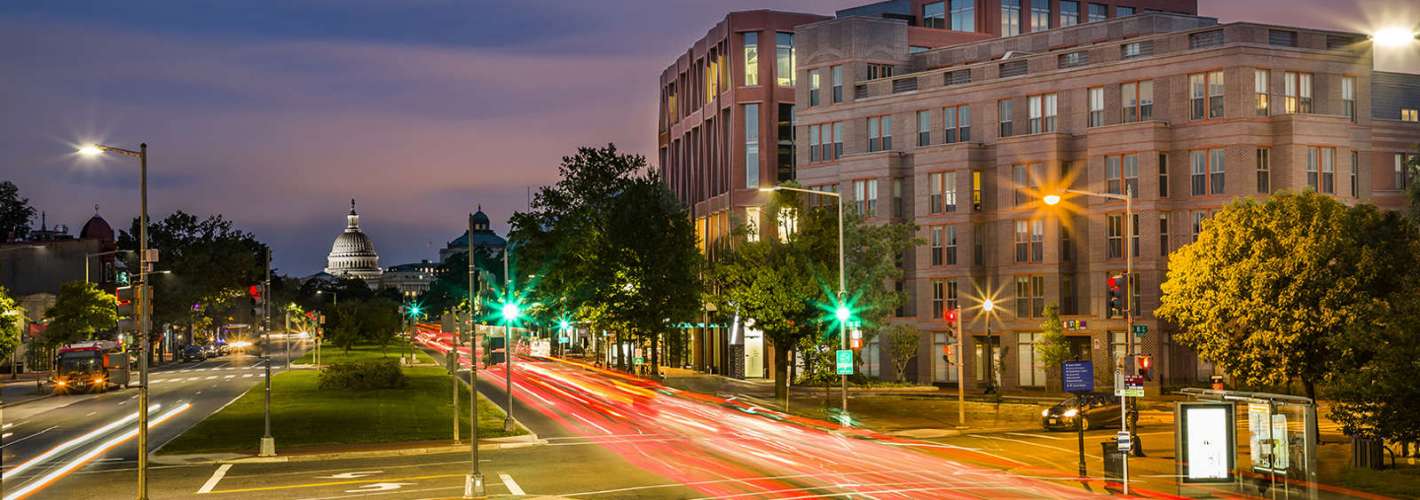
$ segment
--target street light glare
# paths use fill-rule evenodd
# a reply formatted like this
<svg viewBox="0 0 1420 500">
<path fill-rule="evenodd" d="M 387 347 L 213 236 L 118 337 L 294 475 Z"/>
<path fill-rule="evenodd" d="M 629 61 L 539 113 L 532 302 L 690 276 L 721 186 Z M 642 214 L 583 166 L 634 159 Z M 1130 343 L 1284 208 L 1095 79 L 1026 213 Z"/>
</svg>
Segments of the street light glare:
<svg viewBox="0 0 1420 500">
<path fill-rule="evenodd" d="M 839 305 L 835 311 L 835 316 L 839 322 L 847 322 L 851 317 L 851 312 L 845 305 Z"/>
<path fill-rule="evenodd" d="M 96 145 L 91 144 L 87 144 L 80 147 L 77 151 L 80 155 L 92 157 L 97 156 L 103 153 L 102 149 Z"/>
<path fill-rule="evenodd" d="M 1377 45 L 1388 47 L 1397 47 L 1406 45 L 1413 42 L 1416 38 L 1416 34 L 1407 29 L 1399 27 L 1388 27 L 1376 31 L 1371 37 Z"/>
<path fill-rule="evenodd" d="M 993 299 L 988 298 L 983 301 L 982 306 L 983 311 L 990 313 L 994 307 Z"/>
<path fill-rule="evenodd" d="M 1046 205 L 1053 206 L 1058 205 L 1062 199 L 1060 195 L 1054 194 L 1050 194 L 1043 197 L 1043 201 Z"/>
<path fill-rule="evenodd" d="M 517 319 L 520 314 L 520 307 L 515 303 L 507 303 L 502 306 L 502 315 L 505 320 L 512 321 Z"/>
</svg>

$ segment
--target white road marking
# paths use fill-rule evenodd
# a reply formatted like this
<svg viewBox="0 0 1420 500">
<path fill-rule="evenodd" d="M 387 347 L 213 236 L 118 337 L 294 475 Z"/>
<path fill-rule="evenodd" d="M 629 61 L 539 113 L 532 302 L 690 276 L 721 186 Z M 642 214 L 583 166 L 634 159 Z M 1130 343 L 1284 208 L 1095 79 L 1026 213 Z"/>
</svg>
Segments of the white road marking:
<svg viewBox="0 0 1420 500">
<path fill-rule="evenodd" d="M 330 475 L 320 476 L 316 476 L 317 478 L 340 479 L 355 479 L 385 472 L 381 470 L 375 470 L 373 471 L 359 471 L 339 473 Z"/>
<path fill-rule="evenodd" d="M 225 380 L 233 379 L 236 375 L 226 375 L 222 378 Z"/>
<path fill-rule="evenodd" d="M 218 484 L 223 478 L 227 472 L 233 465 L 231 464 L 224 464 L 215 470 L 213 474 L 202 486 L 196 493 L 199 494 L 203 494 L 210 493 Z"/>
<path fill-rule="evenodd" d="M 16 424 L 12 423 L 6 423 L 2 425 L 0 425 L 0 430 L 7 429 L 14 426 Z"/>
<path fill-rule="evenodd" d="M 579 415 L 574 414 L 572 415 L 590 425 L 600 430 L 606 434 L 612 434 L 612 432 L 597 424 Z"/>
<path fill-rule="evenodd" d="M 218 376 L 214 375 L 213 376 L 209 376 L 204 379 L 206 380 L 214 380 L 218 378 Z"/>
<path fill-rule="evenodd" d="M 248 373 L 242 375 L 242 378 L 249 378 L 253 377 L 253 374 Z"/>
<path fill-rule="evenodd" d="M 14 434 L 12 433 L 3 433 L 5 434 L 0 434 L 0 439 L 3 439 L 8 438 Z"/>
<path fill-rule="evenodd" d="M 524 496 L 526 494 L 508 473 L 499 473 L 498 475 L 511 494 L 517 496 Z"/>
<path fill-rule="evenodd" d="M 1025 437 L 1038 438 L 1061 441 L 1062 440 L 1073 440 L 1076 438 L 1065 438 L 1040 434 L 1028 433 L 1006 432 L 1002 434 Z"/>
</svg>

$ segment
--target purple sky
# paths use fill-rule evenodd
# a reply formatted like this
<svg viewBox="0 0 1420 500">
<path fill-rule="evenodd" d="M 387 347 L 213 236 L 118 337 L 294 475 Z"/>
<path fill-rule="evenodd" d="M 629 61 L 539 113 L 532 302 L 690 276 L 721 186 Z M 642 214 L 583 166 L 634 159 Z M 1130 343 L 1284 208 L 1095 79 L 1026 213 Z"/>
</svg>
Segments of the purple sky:
<svg viewBox="0 0 1420 500">
<path fill-rule="evenodd" d="M 661 70 L 728 11 L 767 8 L 825 13 L 868 0 L 598 1 L 593 2 L 424 0 L 419 2 L 306 0 L 277 2 L 145 1 L 130 2 L 11 0 L 0 7 L 0 180 L 13 180 L 50 221 L 77 230 L 97 205 L 112 224 L 125 227 L 136 212 L 136 167 L 121 159 L 82 162 L 69 152 L 78 141 L 102 141 L 119 147 L 150 143 L 150 212 L 158 217 L 180 209 L 200 215 L 222 213 L 273 246 L 277 268 L 303 275 L 320 270 L 352 197 L 358 199 L 364 227 L 373 238 L 384 266 L 437 257 L 437 249 L 461 232 L 464 214 L 480 203 L 501 233 L 511 212 L 524 207 L 527 188 L 554 182 L 559 158 L 581 145 L 617 144 L 622 150 L 655 156 L 656 80 Z M 1221 18 L 1361 31 L 1395 20 L 1420 21 L 1420 9 L 1407 0 L 1200 0 L 1200 14 Z M 1404 58 L 1377 56 L 1378 69 L 1420 72 L 1414 46 Z"/>
</svg>

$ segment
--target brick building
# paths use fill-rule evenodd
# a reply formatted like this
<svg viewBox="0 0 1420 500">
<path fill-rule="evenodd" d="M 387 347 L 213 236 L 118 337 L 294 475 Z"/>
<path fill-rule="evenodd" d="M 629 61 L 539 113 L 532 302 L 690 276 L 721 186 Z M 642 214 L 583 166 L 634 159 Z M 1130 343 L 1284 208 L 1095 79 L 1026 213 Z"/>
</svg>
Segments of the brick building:
<svg viewBox="0 0 1420 500">
<path fill-rule="evenodd" d="M 727 237 L 733 227 L 751 220 L 761 233 L 774 231 L 773 225 L 760 220 L 758 209 L 768 198 L 757 189 L 795 178 L 797 165 L 804 164 L 803 127 L 796 128 L 795 103 L 834 104 L 855 100 L 847 83 L 888 76 L 910 69 L 900 63 L 909 55 L 939 47 L 1040 31 L 1151 11 L 1197 14 L 1197 0 L 944 0 L 890 0 L 838 11 L 837 19 L 874 19 L 902 27 L 894 34 L 903 40 L 875 40 L 881 53 L 843 72 L 804 72 L 800 67 L 796 26 L 832 19 L 828 16 L 760 10 L 730 13 L 661 73 L 659 80 L 658 162 L 660 173 L 680 200 L 691 208 L 705 255 L 731 244 Z M 767 377 L 764 350 L 749 346 L 733 322 L 708 309 L 692 334 L 690 358 L 694 368 L 712 372 Z M 847 34 L 821 30 L 813 36 L 842 37 Z M 837 130 L 840 139 L 848 132 Z"/>
<path fill-rule="evenodd" d="M 1415 122 L 1420 76 L 1373 71 L 1371 44 L 1365 35 L 1249 23 L 1219 24 L 1215 19 L 1170 12 L 1140 12 L 1036 32 L 924 49 L 914 47 L 914 33 L 922 31 L 924 2 L 912 1 L 910 15 L 842 16 L 797 27 L 796 179 L 806 187 L 843 192 L 870 220 L 915 222 L 925 243 L 906 257 L 903 287 L 913 298 L 898 316 L 925 331 L 908 376 L 922 383 L 956 384 L 956 369 L 942 358 L 943 347 L 955 342 L 941 319 L 943 308 L 964 307 L 966 387 L 976 389 L 986 381 L 985 344 L 991 342 L 1006 389 L 1044 387 L 1047 377 L 1032 348 L 1046 304 L 1059 304 L 1073 350 L 1094 360 L 1102 375 L 1124 351 L 1126 319 L 1105 309 L 1106 279 L 1125 270 L 1125 252 L 1134 251 L 1136 323 L 1149 328 L 1135 349 L 1152 355 L 1166 385 L 1206 380 L 1213 368 L 1171 341 L 1171 329 L 1154 318 L 1169 253 L 1192 240 L 1209 215 L 1237 197 L 1313 188 L 1343 200 L 1399 208 L 1408 180 L 1397 165 L 1420 144 L 1420 123 Z M 1076 210 L 1046 209 L 1038 197 L 1065 187 L 1099 193 L 1135 193 L 1134 239 L 1126 243 L 1123 201 L 1080 197 L 1067 200 Z M 880 348 L 866 346 L 869 374 L 894 375 Z M 995 296 L 996 312 L 989 338 L 978 308 L 982 291 Z M 977 13 L 975 19 L 990 24 L 994 13 Z"/>
</svg>

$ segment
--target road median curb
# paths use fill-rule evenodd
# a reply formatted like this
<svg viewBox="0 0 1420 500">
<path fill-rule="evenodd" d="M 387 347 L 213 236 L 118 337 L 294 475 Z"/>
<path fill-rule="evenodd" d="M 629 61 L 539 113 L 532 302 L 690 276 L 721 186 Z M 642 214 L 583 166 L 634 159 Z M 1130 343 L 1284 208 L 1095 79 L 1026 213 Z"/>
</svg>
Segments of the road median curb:
<svg viewBox="0 0 1420 500">
<path fill-rule="evenodd" d="M 15 407 L 55 397 L 57 395 L 52 393 L 51 394 L 41 395 L 36 397 L 15 401 L 8 401 L 0 404 L 0 409 L 3 409 Z"/>
<path fill-rule="evenodd" d="M 228 453 L 197 454 L 185 455 L 152 455 L 152 460 L 156 463 L 167 465 L 238 464 L 269 463 L 308 462 L 363 458 L 378 458 L 448 454 L 466 452 L 470 449 L 467 444 L 451 445 L 330 452 L 314 453 L 297 453 L 267 457 Z M 546 441 L 530 434 L 528 435 L 481 440 L 478 449 L 482 451 L 523 448 L 544 445 Z"/>
</svg>

